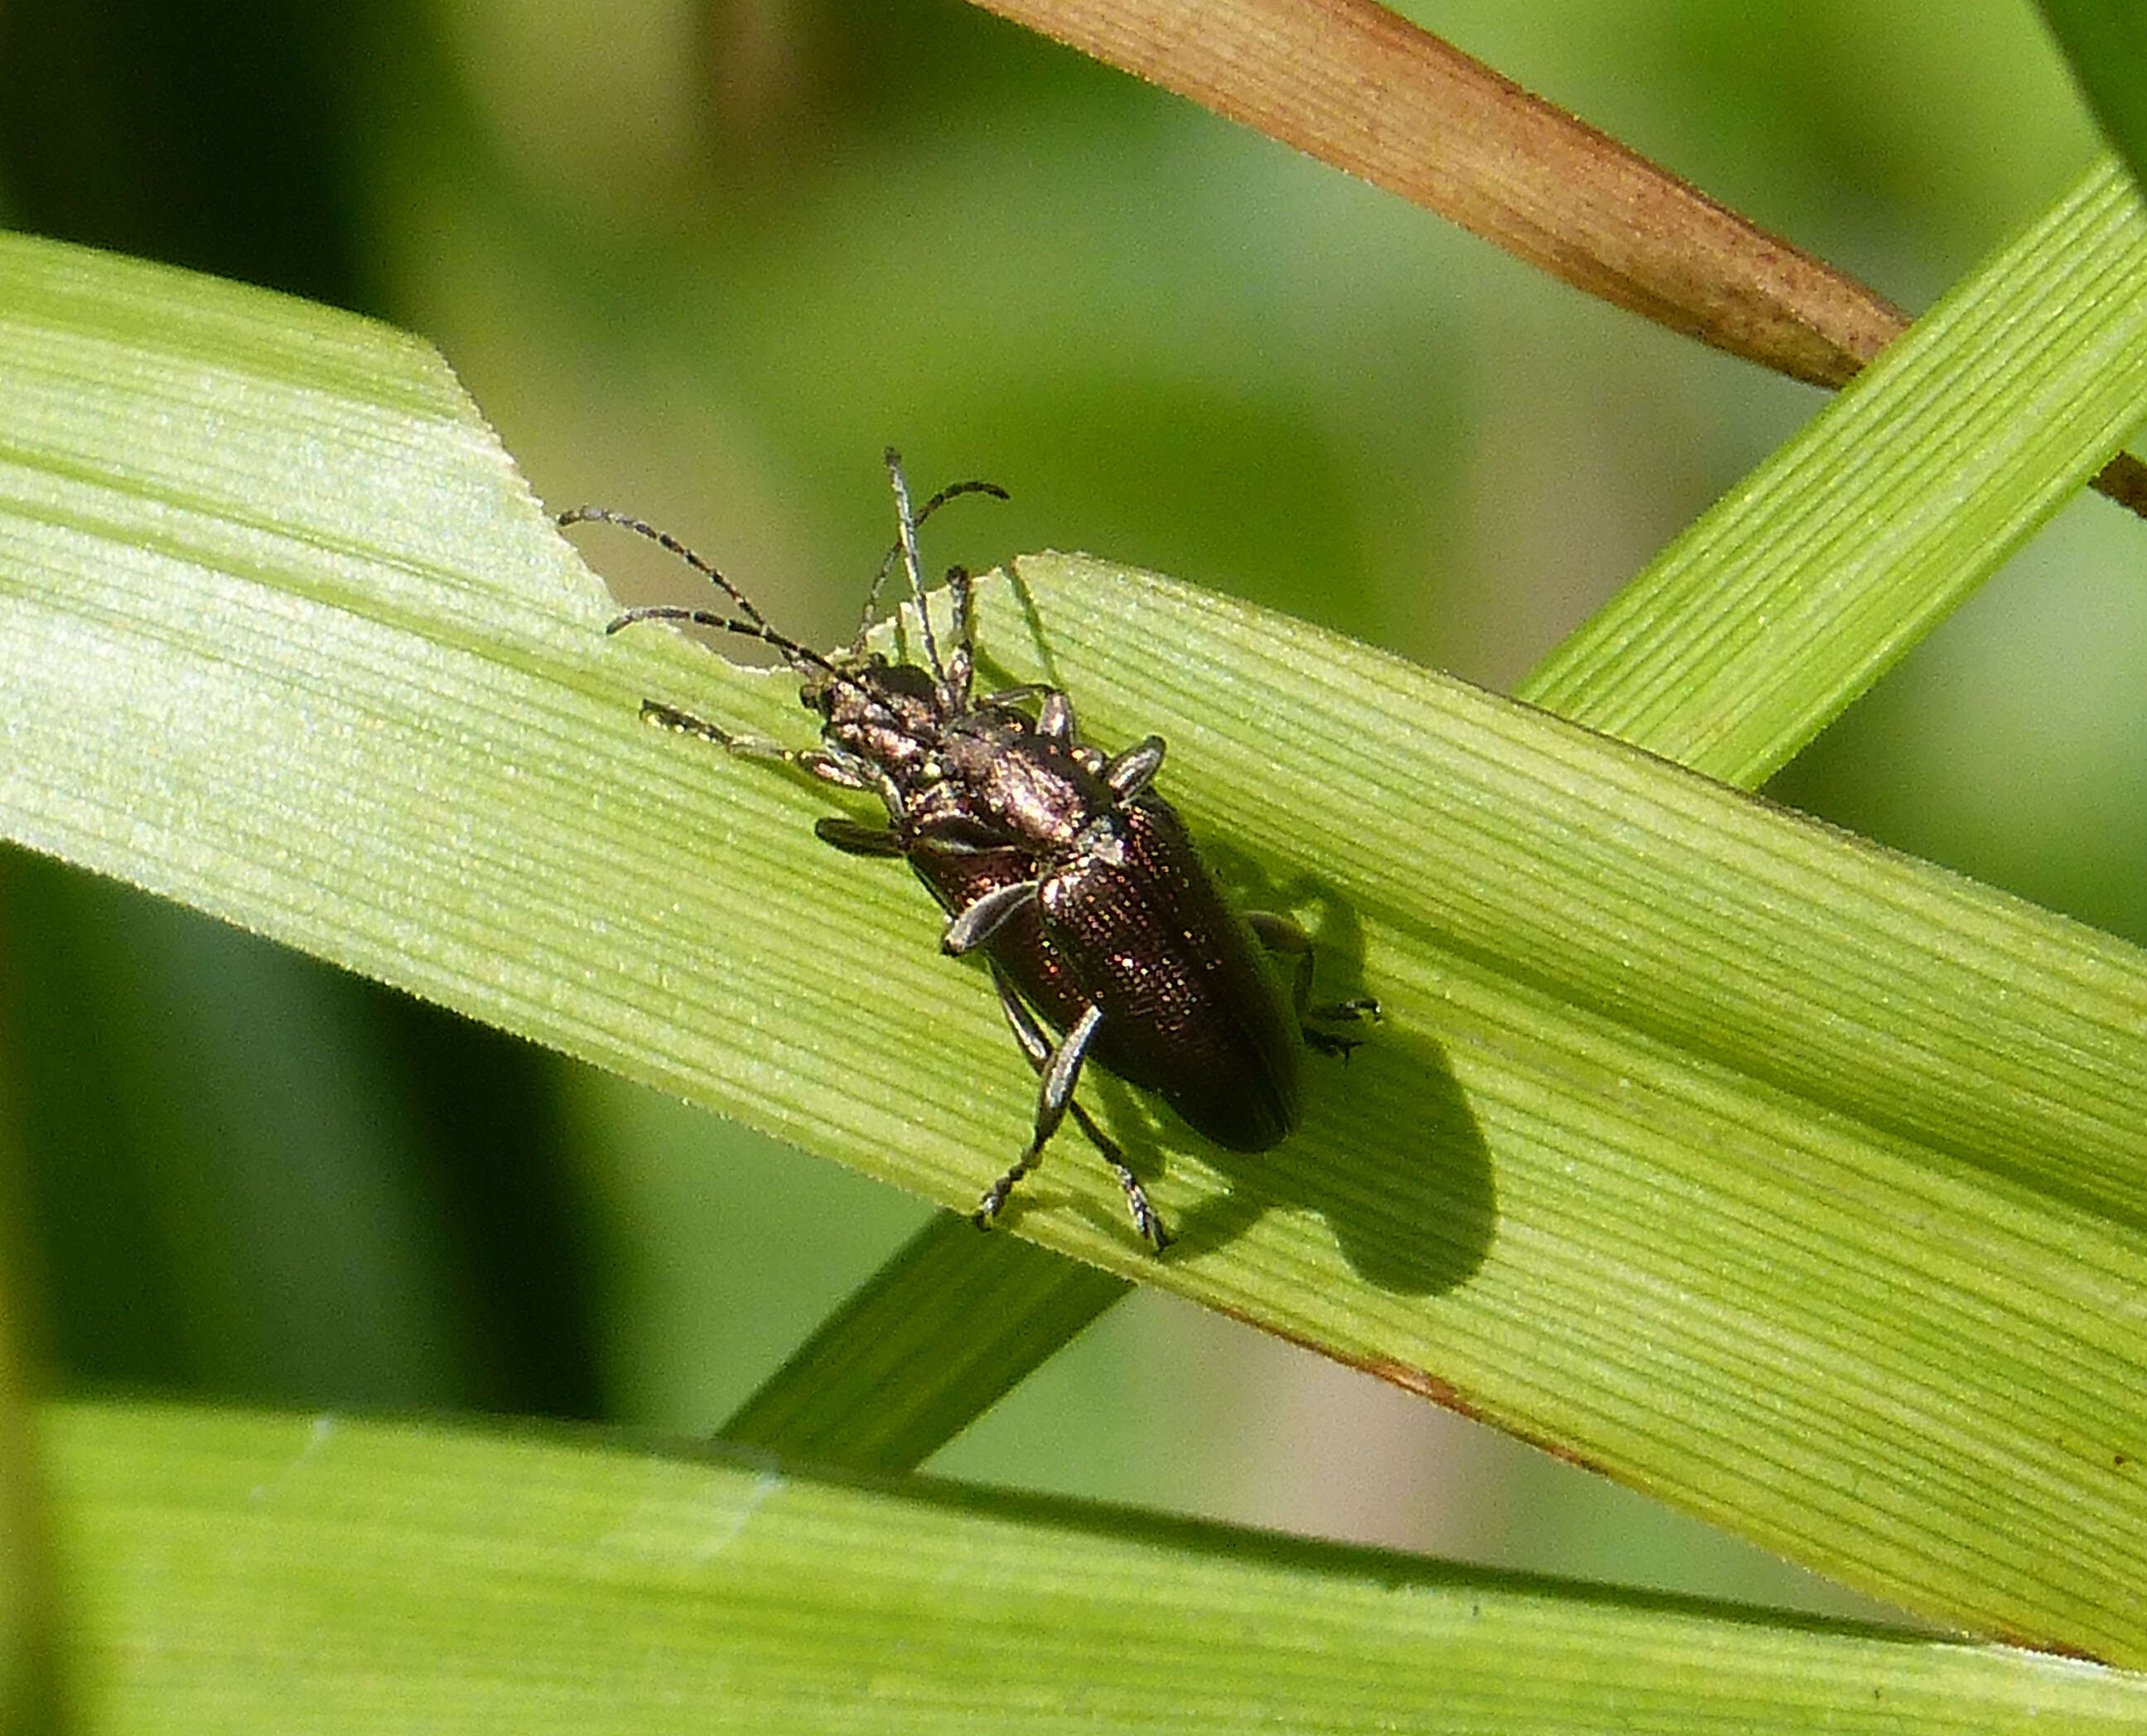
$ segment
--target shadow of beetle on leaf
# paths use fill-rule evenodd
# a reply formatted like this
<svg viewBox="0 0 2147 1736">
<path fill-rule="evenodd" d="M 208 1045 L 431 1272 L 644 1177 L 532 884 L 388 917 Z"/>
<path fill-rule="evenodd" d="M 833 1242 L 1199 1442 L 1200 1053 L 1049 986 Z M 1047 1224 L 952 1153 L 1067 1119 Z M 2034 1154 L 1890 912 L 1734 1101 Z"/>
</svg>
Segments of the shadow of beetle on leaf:
<svg viewBox="0 0 2147 1736">
<path fill-rule="evenodd" d="M 1228 1243 L 1274 1209 L 1309 1210 L 1325 1222 L 1345 1263 L 1367 1283 L 1404 1296 L 1437 1293 L 1465 1283 L 1484 1262 L 1495 1230 L 1495 1193 L 1488 1147 L 1439 1045 L 1387 1019 L 1354 1028 L 1314 1023 L 1314 1028 L 1351 1032 L 1354 1045 L 1344 1057 L 1309 1051 L 1301 1057 L 1302 1123 L 1294 1133 L 1264 1153 L 1234 1153 L 1199 1138 L 1159 1100 L 1098 1069 L 1084 1075 L 1083 1089 L 1109 1109 L 1108 1122 L 1138 1173 L 1154 1178 L 1166 1164 L 1164 1146 L 1197 1150 L 1200 1161 L 1226 1183 L 1224 1190 L 1179 1213 L 1171 1227 L 1178 1240 L 1165 1258 Z M 1353 908 L 1332 884 L 1307 872 L 1278 880 L 1247 853 L 1211 836 L 1201 840 L 1204 858 L 1239 909 L 1289 914 L 1310 935 L 1315 962 L 1311 1003 L 1315 1008 L 1365 995 L 1363 931 Z M 1319 1149 L 1348 1153 L 1346 1170 L 1307 1154 Z"/>
</svg>

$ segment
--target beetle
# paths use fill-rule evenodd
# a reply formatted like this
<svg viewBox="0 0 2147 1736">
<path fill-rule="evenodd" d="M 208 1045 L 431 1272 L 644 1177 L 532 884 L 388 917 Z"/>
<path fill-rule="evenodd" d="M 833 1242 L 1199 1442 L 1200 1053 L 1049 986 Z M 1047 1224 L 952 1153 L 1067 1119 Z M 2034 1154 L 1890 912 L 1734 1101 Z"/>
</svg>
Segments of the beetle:
<svg viewBox="0 0 2147 1736">
<path fill-rule="evenodd" d="M 822 840 L 853 856 L 904 858 L 948 916 L 941 945 L 950 956 L 978 955 L 992 973 L 1004 1018 L 1040 1083 L 1030 1138 L 1018 1160 L 982 1196 L 972 1219 L 988 1228 L 1069 1113 L 1118 1178 L 1137 1232 L 1159 1253 L 1171 1238 L 1119 1148 L 1074 1098 L 1087 1062 L 1162 1097 L 1197 1133 L 1240 1153 L 1269 1149 L 1299 1124 L 1302 1048 L 1344 1054 L 1353 1044 L 1304 1021 L 1374 1015 L 1368 999 L 1310 1009 L 1311 943 L 1287 918 L 1239 912 L 1223 893 L 1174 809 L 1153 789 L 1166 748 L 1154 734 L 1112 755 L 1081 739 L 1068 696 L 1043 683 L 976 694 L 973 585 L 966 570 L 948 569 L 952 648 L 943 659 L 926 603 L 917 528 L 949 500 L 971 493 L 1007 498 L 995 483 L 964 482 L 938 492 L 915 510 L 898 455 L 889 448 L 884 460 L 896 501 L 898 537 L 871 584 L 858 638 L 846 649 L 825 656 L 774 630 L 740 590 L 686 546 L 639 520 L 593 506 L 561 513 L 558 523 L 608 523 L 655 541 L 718 586 L 738 613 L 660 604 L 627 610 L 606 631 L 654 620 L 689 623 L 761 641 L 801 678 L 800 702 L 821 720 L 821 744 L 804 749 L 739 734 L 652 698 L 641 706 L 648 721 L 880 798 L 883 825 L 830 817 L 816 823 Z M 914 603 L 922 663 L 892 660 L 868 644 L 880 592 L 898 560 Z M 1295 958 L 1287 995 L 1263 953 Z"/>
</svg>

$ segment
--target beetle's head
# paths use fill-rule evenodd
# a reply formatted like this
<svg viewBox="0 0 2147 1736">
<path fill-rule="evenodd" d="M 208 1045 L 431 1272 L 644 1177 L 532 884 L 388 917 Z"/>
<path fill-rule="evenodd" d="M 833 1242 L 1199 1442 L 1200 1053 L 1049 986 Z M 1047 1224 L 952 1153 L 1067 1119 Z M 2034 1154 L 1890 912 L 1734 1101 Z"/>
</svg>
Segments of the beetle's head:
<svg viewBox="0 0 2147 1736">
<path fill-rule="evenodd" d="M 939 694 L 930 673 L 917 665 L 891 662 L 880 653 L 869 652 L 805 669 L 800 691 L 801 703 L 830 725 L 866 722 L 919 732 L 935 729 L 939 719 Z"/>
</svg>

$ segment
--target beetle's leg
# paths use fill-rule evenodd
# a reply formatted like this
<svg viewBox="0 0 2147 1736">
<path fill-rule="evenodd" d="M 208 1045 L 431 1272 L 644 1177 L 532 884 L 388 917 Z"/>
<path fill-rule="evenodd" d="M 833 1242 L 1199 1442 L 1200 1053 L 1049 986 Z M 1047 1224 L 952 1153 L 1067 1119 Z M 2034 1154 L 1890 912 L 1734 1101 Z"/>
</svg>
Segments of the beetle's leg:
<svg viewBox="0 0 2147 1736">
<path fill-rule="evenodd" d="M 1072 1095 L 1087 1048 L 1101 1021 L 1101 1010 L 1092 1006 L 1056 1049 L 1003 974 L 993 969 L 1003 1011 L 1019 1046 L 1042 1079 L 1037 1124 L 1029 1145 L 1014 1166 L 984 1193 L 972 1218 L 979 1228 L 988 1228 L 1015 1186 L 1037 1167 L 1043 1147 L 1068 1112 L 1119 1181 L 1138 1233 L 1159 1253 L 1172 1240 L 1119 1148 Z"/>
<path fill-rule="evenodd" d="M 1159 1253 L 1171 1240 L 1150 1204 L 1141 1183 L 1133 1173 L 1116 1142 L 1103 1131 L 1075 1097 L 1068 1098 L 1066 1108 L 1109 1167 L 1125 1190 L 1136 1227 Z M 1052 1053 L 1050 1040 L 1003 972 L 995 963 L 993 971 L 1003 1013 L 1016 1040 L 1032 1066 L 1040 1075 L 1049 1063 Z"/>
<path fill-rule="evenodd" d="M 870 826 L 840 818 L 828 817 L 815 822 L 814 833 L 822 841 L 848 854 L 873 858 L 902 858 L 908 853 L 902 833 L 890 828 Z"/>
<path fill-rule="evenodd" d="M 1038 728 L 1040 735 L 1060 745 L 1071 748 L 1077 741 L 1078 729 L 1070 698 L 1062 689 L 1043 685 L 1040 689 L 1042 701 L 1039 709 Z"/>
<path fill-rule="evenodd" d="M 1107 762 L 1101 775 L 1118 798 L 1121 806 L 1129 805 L 1146 790 L 1161 768 L 1165 753 L 1165 744 L 1160 738 L 1152 734 Z"/>
<path fill-rule="evenodd" d="M 1038 735 L 1058 746 L 1071 747 L 1075 743 L 1077 731 L 1071 702 L 1063 691 L 1044 682 L 1024 683 L 985 695 L 973 702 L 978 709 L 1014 706 L 1030 700 L 1040 701 L 1037 728 Z"/>
<path fill-rule="evenodd" d="M 735 734 L 718 725 L 653 699 L 643 699 L 640 713 L 644 722 L 708 740 L 743 757 L 778 761 L 828 783 L 848 788 L 873 791 L 885 797 L 888 783 L 884 773 L 852 756 L 823 748 L 796 749 L 766 738 Z"/>
<path fill-rule="evenodd" d="M 642 721 L 682 733 L 698 736 L 732 749 L 742 739 L 718 726 L 653 699 L 643 699 L 639 713 Z"/>
<path fill-rule="evenodd" d="M 1355 1048 L 1363 1045 L 1364 1039 L 1319 1029 L 1303 1020 L 1319 1019 L 1341 1022 L 1354 1022 L 1380 1018 L 1382 1013 L 1377 999 L 1369 997 L 1358 997 L 1339 1002 L 1306 1008 L 1301 1017 L 1300 1031 L 1308 1048 L 1320 1054 L 1346 1059 Z"/>
<path fill-rule="evenodd" d="M 961 957 L 990 939 L 1021 908 L 1034 900 L 1038 892 L 1039 882 L 1021 881 L 998 887 L 978 898 L 953 918 L 943 936 L 943 951 L 952 956 Z"/>
<path fill-rule="evenodd" d="M 1319 1053 L 1346 1057 L 1359 1043 L 1358 1040 L 1312 1028 L 1308 1021 L 1350 1022 L 1379 1017 L 1379 1003 L 1371 998 L 1359 997 L 1319 1006 L 1309 1004 L 1314 962 L 1313 941 L 1296 923 L 1278 913 L 1256 911 L 1247 913 L 1247 922 L 1263 946 L 1270 953 L 1294 957 L 1292 1000 L 1307 1045 Z"/>
<path fill-rule="evenodd" d="M 1246 921 L 1262 946 L 1271 954 L 1291 956 L 1295 961 L 1292 974 L 1292 1000 L 1300 1019 L 1310 1014 L 1309 1002 L 1314 972 L 1314 949 L 1310 937 L 1292 919 L 1272 912 L 1254 911 L 1246 913 Z"/>
<path fill-rule="evenodd" d="M 973 603 L 971 575 L 966 568 L 955 564 L 946 570 L 945 583 L 950 595 L 953 647 L 948 660 L 948 684 L 955 712 L 963 714 L 971 709 L 974 670 Z"/>
</svg>

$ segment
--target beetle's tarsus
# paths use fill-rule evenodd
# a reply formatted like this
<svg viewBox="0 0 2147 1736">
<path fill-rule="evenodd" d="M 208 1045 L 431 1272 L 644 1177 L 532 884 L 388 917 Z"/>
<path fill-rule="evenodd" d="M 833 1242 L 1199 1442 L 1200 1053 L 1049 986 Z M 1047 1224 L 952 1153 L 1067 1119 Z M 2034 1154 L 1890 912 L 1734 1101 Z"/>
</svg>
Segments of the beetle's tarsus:
<svg viewBox="0 0 2147 1736">
<path fill-rule="evenodd" d="M 1120 1168 L 1119 1177 L 1137 1231 L 1149 1243 L 1155 1253 L 1160 1254 L 1173 1244 L 1173 1238 L 1154 1209 L 1140 1183 L 1130 1173 Z"/>
<path fill-rule="evenodd" d="M 1248 923 L 1264 947 L 1273 954 L 1294 959 L 1292 998 L 1305 1045 L 1317 1054 L 1346 1060 L 1363 1040 L 1317 1029 L 1312 1022 L 1346 1023 L 1378 1019 L 1381 1015 L 1379 1003 L 1371 997 L 1358 997 L 1315 1007 L 1309 1003 L 1314 961 L 1314 945 L 1309 937 L 1293 919 L 1269 912 L 1248 912 Z"/>
<path fill-rule="evenodd" d="M 1309 1021 L 1320 1020 L 1333 1023 L 1352 1023 L 1368 1020 L 1376 1021 L 1383 1015 L 1378 1002 L 1370 997 L 1357 997 L 1338 1003 L 1303 1009 L 1300 1027 L 1307 1047 L 1320 1055 L 1343 1059 L 1345 1065 L 1354 1049 L 1364 1045 L 1362 1038 L 1316 1028 Z"/>
<path fill-rule="evenodd" d="M 653 699 L 643 699 L 639 716 L 647 723 L 707 739 L 727 748 L 733 748 L 738 738 L 719 726 Z"/>
<path fill-rule="evenodd" d="M 1068 1104 L 1079 1122 L 1103 1155 L 1121 1185 L 1136 1232 L 1159 1254 L 1172 1245 L 1174 1239 L 1151 1203 L 1140 1181 L 1114 1153 L 1117 1148 L 1078 1105 Z M 990 1231 L 1017 1185 L 1037 1168 L 1041 1153 L 1031 1149 L 982 1196 L 969 1220 L 979 1231 Z"/>
<path fill-rule="evenodd" d="M 1032 1148 L 982 1195 L 970 1220 L 981 1230 L 990 1229 L 1015 1187 L 1036 1168 L 1040 1158 L 1040 1152 Z"/>
</svg>

